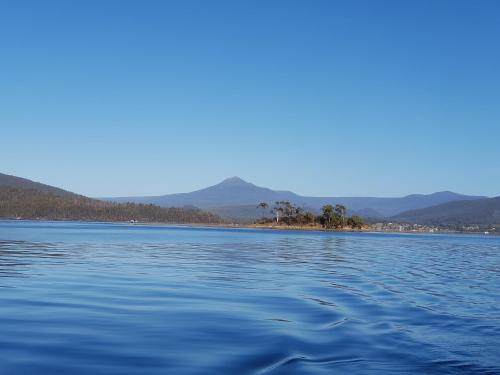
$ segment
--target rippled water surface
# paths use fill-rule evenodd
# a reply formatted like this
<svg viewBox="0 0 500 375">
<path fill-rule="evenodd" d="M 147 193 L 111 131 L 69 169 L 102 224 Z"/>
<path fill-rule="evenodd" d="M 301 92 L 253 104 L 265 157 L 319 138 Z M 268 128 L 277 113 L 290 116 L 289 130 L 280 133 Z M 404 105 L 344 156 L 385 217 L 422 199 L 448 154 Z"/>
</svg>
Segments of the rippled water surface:
<svg viewBox="0 0 500 375">
<path fill-rule="evenodd" d="M 500 374 L 500 237 L 483 236 L 347 234 L 163 227 L 111 224 L 33 222 L 4 222 L 0 223 L 0 374 L 410 374 Z"/>
</svg>

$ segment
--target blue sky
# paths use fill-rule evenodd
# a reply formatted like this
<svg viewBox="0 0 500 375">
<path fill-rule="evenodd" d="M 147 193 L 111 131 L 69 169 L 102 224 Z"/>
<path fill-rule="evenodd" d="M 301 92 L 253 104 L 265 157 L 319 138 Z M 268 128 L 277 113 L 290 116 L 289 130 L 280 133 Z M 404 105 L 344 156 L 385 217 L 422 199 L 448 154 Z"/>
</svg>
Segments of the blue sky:
<svg viewBox="0 0 500 375">
<path fill-rule="evenodd" d="M 177 1 L 85 1 L 0 1 L 0 172 L 22 176 L 92 196 L 161 194 L 188 191 L 211 185 L 234 174 L 262 186 L 310 195 L 351 196 L 392 196 L 448 190 L 472 194 L 500 195 L 500 2 L 496 1 Z"/>
</svg>

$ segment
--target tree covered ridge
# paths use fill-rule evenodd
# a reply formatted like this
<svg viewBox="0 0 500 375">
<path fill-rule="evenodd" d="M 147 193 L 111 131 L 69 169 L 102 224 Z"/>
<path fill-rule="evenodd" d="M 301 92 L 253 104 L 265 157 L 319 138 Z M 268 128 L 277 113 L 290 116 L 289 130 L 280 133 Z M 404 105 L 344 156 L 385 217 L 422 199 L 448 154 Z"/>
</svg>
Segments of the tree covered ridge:
<svg viewBox="0 0 500 375">
<path fill-rule="evenodd" d="M 164 208 L 150 204 L 116 203 L 101 201 L 78 195 L 68 196 L 61 196 L 56 194 L 30 189 L 22 189 L 11 187 L 0 186 L 0 217 L 5 218 L 66 220 L 101 221 L 129 221 L 171 223 L 197 223 L 216 224 L 223 223 L 223 219 L 214 214 L 194 208 Z"/>
<path fill-rule="evenodd" d="M 292 225 L 309 226 L 321 224 L 326 229 L 340 229 L 346 227 L 350 227 L 354 229 L 361 229 L 365 224 L 362 218 L 356 215 L 346 217 L 347 208 L 340 204 L 333 205 L 329 204 L 323 206 L 321 215 L 316 215 L 299 207 L 288 201 L 277 201 L 270 211 L 275 217 L 275 219 L 263 218 L 257 222 L 262 224 L 269 223 L 274 221 L 278 224 L 283 223 L 287 225 Z M 260 202 L 257 207 L 265 213 L 270 207 L 267 202 Z"/>
</svg>

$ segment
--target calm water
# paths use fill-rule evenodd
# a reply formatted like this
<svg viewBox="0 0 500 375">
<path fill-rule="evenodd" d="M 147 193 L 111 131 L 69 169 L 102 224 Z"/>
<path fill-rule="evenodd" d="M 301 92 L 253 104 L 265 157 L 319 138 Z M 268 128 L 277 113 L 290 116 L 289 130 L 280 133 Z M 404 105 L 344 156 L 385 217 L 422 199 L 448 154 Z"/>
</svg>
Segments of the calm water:
<svg viewBox="0 0 500 375">
<path fill-rule="evenodd" d="M 305 233 L 247 230 L 200 229 L 107 224 L 0 221 L 0 374 L 358 374 L 500 374 L 500 237 L 474 236 Z"/>
</svg>

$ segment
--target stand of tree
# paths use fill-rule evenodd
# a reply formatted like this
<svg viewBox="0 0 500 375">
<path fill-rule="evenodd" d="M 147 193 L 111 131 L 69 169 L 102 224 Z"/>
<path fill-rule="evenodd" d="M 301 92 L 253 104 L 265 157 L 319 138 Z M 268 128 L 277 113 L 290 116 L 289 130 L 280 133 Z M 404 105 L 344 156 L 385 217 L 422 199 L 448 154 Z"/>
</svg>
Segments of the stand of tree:
<svg viewBox="0 0 500 375">
<path fill-rule="evenodd" d="M 350 227 L 354 229 L 361 229 L 365 224 L 362 218 L 355 215 L 348 217 L 345 215 L 347 210 L 345 206 L 338 204 L 334 206 L 329 204 L 322 207 L 322 215 L 316 215 L 299 207 L 288 201 L 276 201 L 270 212 L 276 217 L 273 219 L 263 217 L 257 223 L 270 223 L 275 222 L 279 224 L 282 223 L 289 225 L 311 226 L 320 224 L 326 229 L 340 229 L 346 227 Z M 261 202 L 257 207 L 261 209 L 265 213 L 271 207 L 265 202 Z"/>
<path fill-rule="evenodd" d="M 101 201 L 77 195 L 63 196 L 37 190 L 8 187 L 0 187 L 0 218 L 7 218 L 66 220 L 99 221 L 131 221 L 169 223 L 197 223 L 216 224 L 223 223 L 223 219 L 214 214 L 197 209 L 175 208 L 164 208 L 149 204 L 139 204 L 127 203 L 121 204 Z"/>
</svg>

